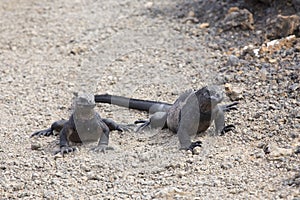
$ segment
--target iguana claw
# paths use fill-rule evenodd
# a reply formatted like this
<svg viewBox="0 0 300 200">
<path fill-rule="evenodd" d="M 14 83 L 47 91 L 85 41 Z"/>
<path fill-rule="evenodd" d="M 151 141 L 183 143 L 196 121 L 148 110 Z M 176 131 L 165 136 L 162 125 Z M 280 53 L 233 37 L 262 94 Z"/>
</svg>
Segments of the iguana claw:
<svg viewBox="0 0 300 200">
<path fill-rule="evenodd" d="M 146 120 L 138 120 L 134 122 L 135 124 L 142 123 L 143 123 L 143 124 L 139 126 L 136 130 L 136 132 L 140 132 L 139 131 L 144 129 L 146 127 L 150 125 L 150 121 Z"/>
<path fill-rule="evenodd" d="M 227 132 L 231 131 L 235 129 L 235 126 L 231 124 L 232 125 L 229 125 L 225 126 L 221 132 L 221 135 L 223 135 Z"/>
<path fill-rule="evenodd" d="M 196 147 L 201 147 L 202 146 L 202 142 L 200 141 L 195 141 L 197 142 L 192 142 L 190 146 L 189 146 L 187 150 L 189 150 L 193 152 L 193 149 Z"/>
<path fill-rule="evenodd" d="M 106 153 L 107 150 L 114 150 L 114 148 L 112 147 L 110 147 L 106 145 L 99 145 L 90 149 L 95 152 L 101 152 Z"/>
<path fill-rule="evenodd" d="M 66 154 L 77 151 L 78 150 L 77 147 L 72 147 L 66 146 L 68 147 L 62 147 L 58 150 L 54 152 L 54 155 L 59 154 L 57 153 L 61 153 L 64 157 L 64 154 Z"/>
<path fill-rule="evenodd" d="M 34 132 L 30 137 L 30 138 L 36 136 L 48 136 L 53 135 L 53 130 L 50 128 L 43 130 Z"/>
<path fill-rule="evenodd" d="M 234 103 L 228 105 L 222 106 L 222 110 L 225 111 L 237 110 L 237 109 L 236 105 L 240 104 L 238 102 L 234 102 Z"/>
<path fill-rule="evenodd" d="M 122 132 L 127 131 L 131 131 L 132 129 L 132 128 L 128 126 L 130 125 L 118 125 L 116 128 L 116 130 Z"/>
</svg>

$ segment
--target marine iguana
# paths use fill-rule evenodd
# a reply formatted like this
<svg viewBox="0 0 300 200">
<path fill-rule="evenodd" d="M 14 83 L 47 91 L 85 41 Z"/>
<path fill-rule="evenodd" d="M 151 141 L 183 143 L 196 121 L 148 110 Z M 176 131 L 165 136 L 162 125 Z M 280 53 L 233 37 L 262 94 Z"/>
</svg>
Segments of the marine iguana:
<svg viewBox="0 0 300 200">
<path fill-rule="evenodd" d="M 143 123 L 139 129 L 149 126 L 152 128 L 169 128 L 172 132 L 177 133 L 181 148 L 182 149 L 194 151 L 192 150 L 197 146 L 201 146 L 201 141 L 191 142 L 191 136 L 201 133 L 207 130 L 212 122 L 214 121 L 215 127 L 215 133 L 218 135 L 223 134 L 235 128 L 234 125 L 229 125 L 225 126 L 225 122 L 224 111 L 236 110 L 237 102 L 227 105 L 217 105 L 223 100 L 223 96 L 215 86 L 206 86 L 196 91 L 192 90 L 189 90 L 180 95 L 178 99 L 172 104 L 161 102 L 128 98 L 120 96 L 116 96 L 107 94 L 99 95 L 95 95 L 95 103 L 107 103 L 138 110 L 144 111 L 148 111 L 149 113 L 153 113 L 149 120 L 139 120 L 135 123 Z"/>
<path fill-rule="evenodd" d="M 109 132 L 113 130 L 123 131 L 128 129 L 124 125 L 119 125 L 110 119 L 105 119 L 101 118 L 99 114 L 93 109 L 96 105 L 94 99 L 94 95 L 86 94 L 80 94 L 75 100 L 74 110 L 69 119 L 70 120 L 60 120 L 53 123 L 50 128 L 43 130 L 35 132 L 30 137 L 37 136 L 48 136 L 53 135 L 55 131 L 59 132 L 60 150 L 55 151 L 55 154 L 59 153 L 64 154 L 75 151 L 77 147 L 71 147 L 69 142 L 79 143 L 90 142 L 94 142 L 99 141 L 97 146 L 91 149 L 100 152 L 104 152 L 112 147 L 108 147 L 109 137 Z"/>
</svg>

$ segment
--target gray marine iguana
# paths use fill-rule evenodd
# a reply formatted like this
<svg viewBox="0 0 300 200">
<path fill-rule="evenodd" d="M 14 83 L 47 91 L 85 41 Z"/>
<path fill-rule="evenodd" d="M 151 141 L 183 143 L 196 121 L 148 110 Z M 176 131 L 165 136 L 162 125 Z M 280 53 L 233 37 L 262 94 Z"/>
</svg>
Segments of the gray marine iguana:
<svg viewBox="0 0 300 200">
<path fill-rule="evenodd" d="M 234 125 L 229 125 L 225 126 L 225 122 L 224 111 L 236 110 L 238 102 L 227 105 L 218 105 L 223 100 L 223 96 L 215 86 L 206 86 L 196 91 L 192 90 L 189 90 L 180 95 L 176 101 L 172 104 L 161 102 L 128 98 L 120 96 L 108 95 L 110 94 L 95 95 L 95 103 L 107 103 L 148 112 L 153 114 L 149 120 L 139 120 L 134 123 L 143 123 L 138 130 L 148 126 L 152 128 L 169 128 L 172 132 L 177 133 L 181 148 L 182 149 L 194 151 L 192 150 L 197 146 L 201 146 L 202 142 L 201 141 L 191 142 L 191 136 L 201 133 L 207 130 L 213 121 L 215 125 L 215 132 L 218 136 L 235 128 Z"/>
<path fill-rule="evenodd" d="M 93 109 L 96 105 L 94 99 L 94 95 L 84 94 L 80 94 L 75 100 L 74 110 L 69 119 L 70 120 L 60 120 L 53 123 L 50 128 L 43 130 L 34 132 L 30 137 L 37 136 L 47 136 L 54 135 L 54 131 L 59 132 L 59 136 L 60 150 L 55 151 L 54 155 L 58 153 L 64 154 L 73 152 L 78 148 L 70 146 L 69 142 L 79 143 L 90 142 L 94 142 L 99 141 L 97 146 L 91 149 L 100 152 L 104 152 L 112 147 L 108 147 L 109 137 L 110 131 L 115 130 L 121 131 L 128 130 L 126 126 L 120 125 L 110 119 L 101 118 L 99 114 Z"/>
</svg>

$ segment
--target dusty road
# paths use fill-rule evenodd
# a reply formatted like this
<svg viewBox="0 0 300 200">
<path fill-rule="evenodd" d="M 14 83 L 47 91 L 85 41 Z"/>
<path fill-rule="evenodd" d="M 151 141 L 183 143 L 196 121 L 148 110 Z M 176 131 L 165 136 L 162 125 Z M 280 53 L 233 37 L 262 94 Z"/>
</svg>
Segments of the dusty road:
<svg viewBox="0 0 300 200">
<path fill-rule="evenodd" d="M 244 60 L 234 64 L 227 63 L 228 57 L 224 51 L 215 44 L 215 39 L 210 29 L 200 29 L 199 24 L 187 23 L 185 18 L 193 7 L 184 6 L 178 1 L 138 1 L 126 0 L 95 1 L 89 0 L 63 1 L 28 1 L 6 0 L 0 2 L 0 115 L 0 199 L 7 199 L 56 199 L 60 198 L 77 199 L 275 199 L 299 199 L 299 155 L 293 152 L 299 141 L 299 79 L 297 75 L 299 71 L 299 51 L 295 53 L 295 59 L 289 60 L 289 67 L 267 63 Z M 53 121 L 70 116 L 73 93 L 79 91 L 87 91 L 93 93 L 111 93 L 131 97 L 173 102 L 180 93 L 191 88 L 196 89 L 209 84 L 223 85 L 229 83 L 244 90 L 243 97 L 240 101 L 239 110 L 226 115 L 226 123 L 236 125 L 236 130 L 221 137 L 210 136 L 214 129 L 209 129 L 206 135 L 198 137 L 204 144 L 199 154 L 195 155 L 179 150 L 177 136 L 166 130 L 153 130 L 142 133 L 128 132 L 120 133 L 112 131 L 110 144 L 116 149 L 105 154 L 89 152 L 90 145 L 79 146 L 80 151 L 63 157 L 51 155 L 57 147 L 58 137 L 29 138 L 34 131 L 47 128 Z M 108 117 L 125 124 L 131 123 L 135 120 L 146 118 L 148 114 L 108 105 L 98 105 L 97 110 L 102 117 Z M 32 145 L 40 146 L 39 150 L 31 150 Z M 224 102 L 231 102 L 227 96 Z M 293 88 L 288 94 L 287 88 Z"/>
</svg>

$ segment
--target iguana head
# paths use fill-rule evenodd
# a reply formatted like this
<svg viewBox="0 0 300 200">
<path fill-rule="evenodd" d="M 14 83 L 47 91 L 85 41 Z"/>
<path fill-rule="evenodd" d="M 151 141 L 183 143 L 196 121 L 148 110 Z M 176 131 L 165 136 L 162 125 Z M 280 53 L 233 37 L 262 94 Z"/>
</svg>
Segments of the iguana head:
<svg viewBox="0 0 300 200">
<path fill-rule="evenodd" d="M 81 93 L 83 94 L 78 94 L 76 98 L 75 99 L 75 103 L 74 114 L 76 118 L 76 119 L 85 120 L 93 118 L 95 114 L 94 108 L 96 105 L 94 98 L 94 95 L 86 93 Z"/>
<path fill-rule="evenodd" d="M 96 104 L 94 99 L 94 95 L 92 94 L 83 93 L 81 94 L 80 94 L 76 97 L 75 104 L 76 107 L 90 107 L 94 108 Z"/>
<path fill-rule="evenodd" d="M 200 110 L 202 112 L 209 112 L 219 103 L 224 99 L 223 94 L 220 89 L 216 86 L 207 86 L 200 89 L 195 93 L 198 99 Z"/>
<path fill-rule="evenodd" d="M 206 87 L 208 92 L 207 92 L 209 97 L 212 102 L 212 104 L 216 105 L 222 101 L 224 97 L 223 95 L 223 91 L 222 93 L 221 88 L 219 88 L 216 86 L 208 86 Z"/>
</svg>

